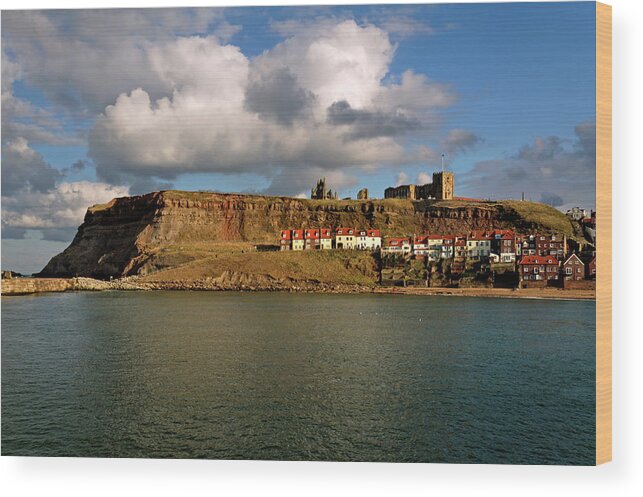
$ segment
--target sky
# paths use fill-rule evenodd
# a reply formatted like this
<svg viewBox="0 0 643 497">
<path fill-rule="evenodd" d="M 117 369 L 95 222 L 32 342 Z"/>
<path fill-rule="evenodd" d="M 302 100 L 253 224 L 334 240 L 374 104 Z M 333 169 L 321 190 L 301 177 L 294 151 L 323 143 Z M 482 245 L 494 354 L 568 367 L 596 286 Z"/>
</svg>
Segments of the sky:
<svg viewBox="0 0 643 497">
<path fill-rule="evenodd" d="M 2 11 L 2 267 L 30 275 L 71 242 L 88 206 L 118 197 L 169 188 L 278 195 L 308 196 L 317 179 L 326 176 L 328 186 L 346 198 L 366 186 L 371 197 L 382 197 L 386 186 L 429 182 L 445 155 L 445 167 L 455 173 L 455 195 L 491 199 L 521 198 L 545 202 L 562 210 L 577 205 L 591 210 L 595 205 L 595 5 L 592 1 L 562 3 L 464 4 L 166 9 Z"/>
</svg>

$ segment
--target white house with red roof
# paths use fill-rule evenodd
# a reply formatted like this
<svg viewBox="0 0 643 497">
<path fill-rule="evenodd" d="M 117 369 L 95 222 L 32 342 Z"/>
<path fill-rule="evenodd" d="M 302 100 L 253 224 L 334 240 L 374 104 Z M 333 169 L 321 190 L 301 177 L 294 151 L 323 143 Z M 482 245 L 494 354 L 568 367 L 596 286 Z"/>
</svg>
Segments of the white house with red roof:
<svg viewBox="0 0 643 497">
<path fill-rule="evenodd" d="M 305 249 L 305 245 L 304 230 L 292 230 L 292 251 L 300 251 Z"/>
<path fill-rule="evenodd" d="M 419 256 L 428 256 L 428 235 L 416 235 L 413 239 L 413 243 L 412 250 L 413 254 Z"/>
<path fill-rule="evenodd" d="M 394 254 L 407 255 L 411 253 L 412 249 L 411 242 L 409 238 L 386 238 L 382 247 L 382 252 L 386 254 Z"/>
<path fill-rule="evenodd" d="M 456 236 L 454 247 L 454 258 L 461 261 L 465 260 L 467 256 L 467 240 L 466 236 Z"/>
<path fill-rule="evenodd" d="M 380 230 L 374 229 L 366 229 L 366 235 L 365 250 L 376 250 L 380 249 L 382 245 L 382 241 L 381 237 Z"/>
<path fill-rule="evenodd" d="M 483 231 L 472 231 L 467 238 L 467 258 L 474 261 L 487 260 L 491 252 L 491 236 L 487 233 Z"/>
<path fill-rule="evenodd" d="M 356 244 L 355 239 L 355 228 L 337 228 L 335 231 L 335 249 L 354 249 Z"/>
<path fill-rule="evenodd" d="M 452 259 L 454 256 L 454 252 L 456 237 L 453 235 L 442 235 L 441 256 L 442 259 Z"/>
<path fill-rule="evenodd" d="M 437 261 L 441 258 L 442 254 L 442 235 L 433 234 L 429 234 L 427 237 L 427 242 L 428 246 L 427 253 L 427 257 L 429 261 Z"/>
<path fill-rule="evenodd" d="M 333 236 L 331 228 L 320 228 L 320 250 L 331 250 L 333 247 Z"/>
</svg>

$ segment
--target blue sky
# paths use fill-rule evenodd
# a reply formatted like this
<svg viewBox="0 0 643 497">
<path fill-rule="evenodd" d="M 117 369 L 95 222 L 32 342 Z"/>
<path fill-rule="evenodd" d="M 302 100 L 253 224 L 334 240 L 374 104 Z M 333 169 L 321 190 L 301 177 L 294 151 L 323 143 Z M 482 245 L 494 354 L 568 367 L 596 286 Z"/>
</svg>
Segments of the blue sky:
<svg viewBox="0 0 643 497">
<path fill-rule="evenodd" d="M 532 200 L 544 200 L 564 210 L 571 205 L 594 206 L 592 130 L 595 118 L 594 2 L 471 4 L 203 9 L 174 11 L 160 10 L 69 12 L 3 12 L 3 165 L 3 266 L 39 269 L 21 259 L 21 248 L 43 240 L 40 262 L 69 243 L 87 205 L 117 194 L 137 193 L 165 187 L 295 195 L 307 192 L 317 176 L 325 174 L 344 197 L 366 186 L 374 197 L 394 183 L 420 181 L 439 166 L 439 154 L 447 152 L 448 167 L 456 173 L 456 194 L 469 197 L 518 198 L 523 190 Z M 164 97 L 169 106 L 163 112 L 159 103 Z M 49 199 L 34 201 L 36 193 Z"/>
</svg>

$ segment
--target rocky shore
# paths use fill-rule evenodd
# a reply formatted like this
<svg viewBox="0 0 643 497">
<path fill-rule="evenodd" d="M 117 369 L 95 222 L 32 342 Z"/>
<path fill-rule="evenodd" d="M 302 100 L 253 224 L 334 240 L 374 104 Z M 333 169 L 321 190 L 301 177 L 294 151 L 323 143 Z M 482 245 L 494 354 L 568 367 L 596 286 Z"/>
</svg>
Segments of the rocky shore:
<svg viewBox="0 0 643 497">
<path fill-rule="evenodd" d="M 135 276 L 106 281 L 89 278 L 20 278 L 2 281 L 2 295 L 22 295 L 51 292 L 80 291 L 105 291 L 109 290 L 132 291 L 156 291 L 169 290 L 192 291 L 273 291 L 307 293 L 351 294 L 360 293 L 407 295 L 424 295 L 484 297 L 504 298 L 551 299 L 566 300 L 595 300 L 595 292 L 591 290 L 565 290 L 554 288 L 532 289 L 522 289 L 518 290 L 497 288 L 454 288 L 388 287 L 361 285 L 333 285 L 315 282 L 277 282 L 258 285 L 227 282 L 223 285 L 218 278 L 207 278 L 202 280 L 146 281 L 140 277 Z"/>
</svg>

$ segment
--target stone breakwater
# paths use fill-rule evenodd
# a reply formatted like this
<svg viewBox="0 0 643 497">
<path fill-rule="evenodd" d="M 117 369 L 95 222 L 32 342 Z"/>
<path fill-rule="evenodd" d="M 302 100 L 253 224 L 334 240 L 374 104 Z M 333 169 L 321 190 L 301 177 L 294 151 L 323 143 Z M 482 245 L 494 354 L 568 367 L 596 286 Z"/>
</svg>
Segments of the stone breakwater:
<svg viewBox="0 0 643 497">
<path fill-rule="evenodd" d="M 22 278 L 2 281 L 2 295 L 24 295 L 50 292 L 119 290 L 124 291 L 155 291 L 170 290 L 193 291 L 267 291 L 309 293 L 352 294 L 359 293 L 417 295 L 455 296 L 568 300 L 595 300 L 595 291 L 576 289 L 567 290 L 554 288 L 513 290 L 512 289 L 476 288 L 411 288 L 356 285 L 333 285 L 311 282 L 288 282 L 256 284 L 223 282 L 219 279 L 207 278 L 202 280 L 184 281 L 143 281 L 138 277 L 128 277 L 110 281 L 105 281 L 88 278 Z"/>
<path fill-rule="evenodd" d="M 180 280 L 172 281 L 143 281 L 136 277 L 129 277 L 108 281 L 80 277 L 76 278 L 23 278 L 7 280 L 2 280 L 2 295 L 23 295 L 52 292 L 79 291 L 134 290 L 144 291 L 163 290 L 220 291 L 281 291 L 304 292 L 343 293 L 358 293 L 373 292 L 373 287 L 358 285 L 331 285 L 313 282 L 274 282 L 270 283 L 244 282 L 218 278 L 208 278 L 201 280 L 184 281 Z"/>
</svg>

